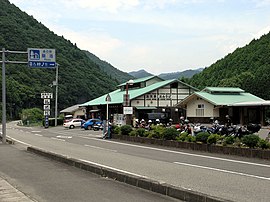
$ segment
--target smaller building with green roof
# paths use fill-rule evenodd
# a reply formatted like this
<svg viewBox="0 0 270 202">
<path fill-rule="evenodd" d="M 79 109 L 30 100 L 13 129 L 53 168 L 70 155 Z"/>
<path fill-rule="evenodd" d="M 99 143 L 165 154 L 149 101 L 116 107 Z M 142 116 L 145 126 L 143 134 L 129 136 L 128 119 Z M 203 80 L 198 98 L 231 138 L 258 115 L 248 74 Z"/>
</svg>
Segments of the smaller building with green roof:
<svg viewBox="0 0 270 202">
<path fill-rule="evenodd" d="M 251 94 L 246 92 L 242 89 L 238 88 L 226 87 L 207 87 L 199 92 L 195 92 L 191 95 L 187 97 L 176 106 L 180 107 L 184 107 L 186 110 L 186 114 L 187 118 L 193 122 L 209 122 L 210 118 L 219 119 L 217 120 L 224 121 L 227 114 L 230 116 L 234 124 L 263 123 L 265 111 L 265 106 L 269 106 L 269 102 L 263 99 Z"/>
</svg>

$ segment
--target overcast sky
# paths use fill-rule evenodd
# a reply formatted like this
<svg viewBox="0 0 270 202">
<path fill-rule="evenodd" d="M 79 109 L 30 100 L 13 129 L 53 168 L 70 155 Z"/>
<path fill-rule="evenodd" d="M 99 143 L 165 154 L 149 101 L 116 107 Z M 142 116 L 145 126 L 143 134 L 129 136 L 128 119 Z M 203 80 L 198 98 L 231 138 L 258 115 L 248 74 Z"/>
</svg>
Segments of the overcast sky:
<svg viewBox="0 0 270 202">
<path fill-rule="evenodd" d="M 173 72 L 199 68 L 209 66 L 233 51 L 238 47 L 243 47 L 253 39 L 270 32 L 270 0 L 11 0 L 9 1 L 42 23 L 52 31 L 76 44 L 80 49 L 87 50 L 121 70 L 127 72 L 143 69 L 154 74 Z"/>
</svg>

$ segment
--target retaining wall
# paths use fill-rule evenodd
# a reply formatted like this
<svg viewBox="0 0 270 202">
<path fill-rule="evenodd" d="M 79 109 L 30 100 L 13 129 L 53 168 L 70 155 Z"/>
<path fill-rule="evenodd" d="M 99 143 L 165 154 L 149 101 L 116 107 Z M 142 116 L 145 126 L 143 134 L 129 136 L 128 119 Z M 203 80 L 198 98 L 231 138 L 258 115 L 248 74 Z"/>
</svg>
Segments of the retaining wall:
<svg viewBox="0 0 270 202">
<path fill-rule="evenodd" d="M 223 154 L 230 155 L 234 155 L 246 157 L 251 158 L 257 158 L 270 160 L 270 150 L 256 149 L 245 148 L 235 147 L 224 146 L 205 144 L 186 142 L 181 142 L 170 140 L 165 140 L 150 138 L 121 135 L 113 135 L 113 137 L 111 138 L 118 139 L 133 142 L 158 145 L 177 148 L 188 149 L 196 151 L 201 151 L 205 152 Z"/>
</svg>

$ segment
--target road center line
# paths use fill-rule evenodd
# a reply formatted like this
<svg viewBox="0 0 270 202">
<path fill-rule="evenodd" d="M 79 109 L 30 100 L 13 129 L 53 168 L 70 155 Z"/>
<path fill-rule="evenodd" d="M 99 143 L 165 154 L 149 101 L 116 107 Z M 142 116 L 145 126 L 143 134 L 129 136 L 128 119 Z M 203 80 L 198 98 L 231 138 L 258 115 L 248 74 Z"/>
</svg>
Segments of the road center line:
<svg viewBox="0 0 270 202">
<path fill-rule="evenodd" d="M 259 176 L 253 175 L 237 172 L 226 170 L 220 169 L 209 167 L 202 166 L 191 164 L 178 162 L 174 162 L 175 164 L 187 166 L 199 168 L 203 169 L 212 170 L 216 171 L 221 172 L 232 174 L 236 174 L 238 175 L 250 177 L 266 180 L 270 180 L 270 178 Z"/>
<path fill-rule="evenodd" d="M 243 161 L 228 159 L 216 157 L 202 155 L 189 153 L 182 152 L 170 150 L 163 149 L 151 147 L 144 146 L 138 145 L 129 144 L 127 143 L 117 142 L 106 140 L 94 138 L 81 136 L 77 136 L 79 137 L 87 139 L 89 139 L 97 141 L 105 141 L 108 143 L 123 145 L 134 147 L 135 147 L 152 150 L 165 152 L 179 154 L 190 156 L 199 157 L 208 159 L 212 159 L 221 161 L 225 161 L 229 162 L 245 164 L 250 165 L 257 166 L 266 167 L 270 168 L 270 165 L 264 164 L 255 163 Z"/>
<path fill-rule="evenodd" d="M 117 152 L 117 150 L 113 150 L 100 147 L 89 145 L 84 145 L 84 146 L 93 148 L 98 149 L 104 150 L 112 152 Z"/>
</svg>

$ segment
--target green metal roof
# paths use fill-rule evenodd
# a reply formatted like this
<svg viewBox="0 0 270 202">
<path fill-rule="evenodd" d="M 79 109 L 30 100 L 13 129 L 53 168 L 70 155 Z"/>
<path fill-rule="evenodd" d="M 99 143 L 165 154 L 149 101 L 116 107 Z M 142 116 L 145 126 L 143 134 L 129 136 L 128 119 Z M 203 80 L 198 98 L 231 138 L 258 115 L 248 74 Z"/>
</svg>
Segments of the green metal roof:
<svg viewBox="0 0 270 202">
<path fill-rule="evenodd" d="M 139 83 L 144 82 L 156 77 L 160 79 L 161 81 L 164 80 L 159 77 L 152 75 L 154 76 L 142 77 L 144 78 L 135 79 L 133 80 L 134 84 L 137 83 Z M 126 85 L 127 82 L 123 83 L 118 85 L 118 86 L 122 86 Z"/>
<path fill-rule="evenodd" d="M 245 91 L 240 88 L 228 87 L 206 87 L 206 88 L 201 91 L 213 92 L 217 92 L 226 93 L 224 92 L 231 93 L 242 93 Z"/>
<path fill-rule="evenodd" d="M 246 102 L 260 101 L 264 101 L 264 100 L 256 96 L 246 92 L 234 94 L 213 94 L 206 92 L 202 92 L 202 91 L 200 92 L 195 92 L 194 94 L 203 99 L 215 105 L 231 105 L 235 103 Z"/>
<path fill-rule="evenodd" d="M 143 95 L 150 92 L 174 82 L 178 82 L 183 84 L 189 87 L 190 87 L 192 87 L 188 85 L 178 80 L 174 79 L 170 80 L 167 80 L 155 83 L 146 87 L 137 89 L 129 89 L 128 92 L 130 96 L 130 100 L 135 99 L 135 98 Z M 111 98 L 111 102 L 108 103 L 110 104 L 122 104 L 123 102 L 123 97 L 126 92 L 119 89 L 109 93 L 109 94 Z M 85 103 L 79 106 L 90 106 L 103 105 L 107 104 L 106 99 L 107 94 L 90 101 Z M 198 90 L 193 87 L 192 88 L 195 90 Z"/>
</svg>

